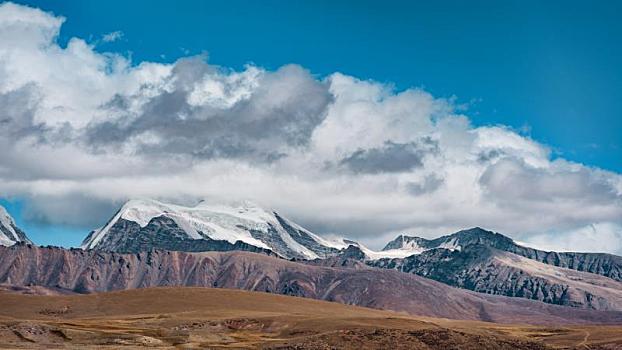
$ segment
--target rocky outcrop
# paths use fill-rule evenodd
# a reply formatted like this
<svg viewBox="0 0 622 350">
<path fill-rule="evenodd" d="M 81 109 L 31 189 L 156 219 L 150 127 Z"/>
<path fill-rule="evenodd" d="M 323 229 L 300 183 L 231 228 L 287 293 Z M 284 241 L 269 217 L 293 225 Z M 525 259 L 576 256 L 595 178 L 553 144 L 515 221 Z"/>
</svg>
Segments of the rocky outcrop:
<svg viewBox="0 0 622 350">
<path fill-rule="evenodd" d="M 599 275 L 552 266 L 482 244 L 464 245 L 460 250 L 434 249 L 402 259 L 384 259 L 366 262 L 372 266 L 393 269 L 426 277 L 454 286 L 478 292 L 537 300 L 553 304 L 601 310 L 622 310 L 622 283 Z"/>
<path fill-rule="evenodd" d="M 406 245 L 416 244 L 425 249 L 443 248 L 458 249 L 474 245 L 481 245 L 512 253 L 550 265 L 597 274 L 622 282 L 622 257 L 610 254 L 600 253 L 556 252 L 549 252 L 519 245 L 510 238 L 501 234 L 477 227 L 460 231 L 453 234 L 430 240 L 418 237 L 406 236 L 399 236 L 387 245 L 384 250 L 394 249 Z"/>
<path fill-rule="evenodd" d="M 69 250 L 57 248 L 18 244 L 11 247 L 0 247 L 0 284 L 18 286 L 38 286 L 61 291 L 70 291 L 83 293 L 160 286 L 196 286 L 243 289 L 311 298 L 369 307 L 406 312 L 417 315 L 502 322 L 539 323 L 622 323 L 622 313 L 576 309 L 552 305 L 524 299 L 486 295 L 452 287 L 416 275 L 381 269 L 367 268 L 359 269 L 313 266 L 248 252 L 214 252 L 194 253 L 163 251 L 153 251 L 130 254 L 107 253 L 99 251 Z"/>
<path fill-rule="evenodd" d="M 622 257 L 610 254 L 602 253 L 559 252 L 548 252 L 531 248 L 515 245 L 508 247 L 507 251 L 531 259 L 547 264 L 560 267 L 597 274 L 613 279 L 617 281 L 622 281 Z"/>
<path fill-rule="evenodd" d="M 400 235 L 393 240 L 387 243 L 382 250 L 385 251 L 397 249 L 403 249 L 411 247 L 420 247 L 430 249 L 435 247 L 431 241 L 420 237 Z"/>
</svg>

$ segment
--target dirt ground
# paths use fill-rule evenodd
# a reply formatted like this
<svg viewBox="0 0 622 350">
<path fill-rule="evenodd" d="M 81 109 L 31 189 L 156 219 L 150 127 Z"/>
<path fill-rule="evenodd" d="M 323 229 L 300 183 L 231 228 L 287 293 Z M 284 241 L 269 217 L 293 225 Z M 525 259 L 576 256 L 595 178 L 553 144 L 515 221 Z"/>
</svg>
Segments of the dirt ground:
<svg viewBox="0 0 622 350">
<path fill-rule="evenodd" d="M 141 348 L 145 347 L 182 349 L 432 349 L 622 349 L 622 326 L 584 326 L 542 327 L 416 317 L 390 312 L 307 299 L 235 290 L 203 288 L 151 288 L 98 294 L 58 296 L 24 295 L 0 291 L 0 348 L 93 349 Z"/>
</svg>

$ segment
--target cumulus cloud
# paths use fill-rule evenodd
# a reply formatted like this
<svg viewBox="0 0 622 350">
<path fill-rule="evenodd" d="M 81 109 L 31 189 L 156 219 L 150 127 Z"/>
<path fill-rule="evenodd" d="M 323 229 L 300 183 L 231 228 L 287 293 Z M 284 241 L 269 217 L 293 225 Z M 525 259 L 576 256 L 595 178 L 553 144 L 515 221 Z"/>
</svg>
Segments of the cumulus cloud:
<svg viewBox="0 0 622 350">
<path fill-rule="evenodd" d="M 397 143 L 390 141 L 386 141 L 381 147 L 368 149 L 360 149 L 340 161 L 340 164 L 357 173 L 368 173 L 399 172 L 409 171 L 422 166 L 424 157 L 429 153 L 433 153 L 438 151 L 438 143 L 429 138 L 425 138 L 421 142 Z"/>
<path fill-rule="evenodd" d="M 151 91 L 148 96 L 116 95 L 99 110 L 113 109 L 120 116 L 116 119 L 91 122 L 87 128 L 85 143 L 100 149 L 109 149 L 113 146 L 140 154 L 163 155 L 185 155 L 197 158 L 237 158 L 250 157 L 270 160 L 277 159 L 291 148 L 302 147 L 309 143 L 312 132 L 324 119 L 331 97 L 324 83 L 317 81 L 305 70 L 296 65 L 284 66 L 274 72 L 267 72 L 251 66 L 241 73 L 225 71 L 208 65 L 202 56 L 180 60 L 172 67 L 170 74 L 160 83 L 165 87 L 154 95 Z M 135 111 L 130 110 L 129 105 L 135 105 Z"/>
<path fill-rule="evenodd" d="M 544 250 L 565 251 L 598 252 L 622 252 L 622 226 L 612 223 L 598 223 L 563 232 L 548 232 L 535 235 L 528 239 L 529 244 Z"/>
<path fill-rule="evenodd" d="M 544 247 L 563 239 L 562 248 L 603 250 L 620 253 L 622 218 L 622 175 L 560 159 L 553 159 L 547 146 L 502 126 L 474 127 L 450 99 L 437 98 L 419 88 L 396 91 L 390 86 L 337 73 L 319 78 L 299 65 L 288 65 L 273 71 L 250 65 L 238 71 L 209 64 L 207 56 L 188 57 L 171 64 L 132 61 L 118 54 L 98 51 L 93 44 L 72 37 L 64 48 L 56 42 L 64 18 L 29 7 L 4 2 L 0 11 L 0 196 L 25 199 L 26 217 L 40 223 L 73 225 L 89 229 L 103 224 L 116 206 L 132 197 L 149 197 L 189 204 L 205 198 L 214 201 L 250 199 L 278 210 L 320 233 L 345 235 L 379 248 L 398 232 L 431 237 L 471 226 L 483 226 Z"/>
<path fill-rule="evenodd" d="M 415 182 L 408 184 L 408 189 L 411 194 L 415 195 L 419 195 L 435 191 L 437 189 L 443 184 L 443 179 L 438 177 L 434 175 L 427 175 L 423 180 L 419 182 Z"/>
</svg>

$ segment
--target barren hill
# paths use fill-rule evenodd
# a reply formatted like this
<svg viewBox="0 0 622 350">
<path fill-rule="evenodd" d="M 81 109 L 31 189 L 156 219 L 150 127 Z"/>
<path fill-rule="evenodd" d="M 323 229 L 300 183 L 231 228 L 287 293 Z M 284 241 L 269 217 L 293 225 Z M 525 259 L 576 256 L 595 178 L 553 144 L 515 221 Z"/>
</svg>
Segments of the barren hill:
<svg viewBox="0 0 622 350">
<path fill-rule="evenodd" d="M 622 323 L 622 312 L 582 310 L 552 305 L 530 300 L 482 294 L 453 287 L 415 275 L 391 270 L 364 267 L 359 269 L 334 267 L 313 266 L 259 254 L 246 252 L 209 252 L 195 253 L 156 251 L 131 254 L 104 253 L 95 251 L 71 250 L 56 248 L 43 248 L 20 244 L 10 247 L 0 247 L 0 283 L 15 286 L 39 286 L 59 291 L 84 293 L 161 286 L 198 286 L 240 289 L 303 297 L 408 313 L 414 315 L 509 323 L 554 324 L 583 323 Z"/>
<path fill-rule="evenodd" d="M 618 326 L 584 326 L 550 327 L 515 325 L 500 325 L 482 322 L 421 318 L 391 312 L 272 294 L 225 289 L 169 287 L 144 289 L 83 295 L 55 296 L 24 295 L 0 292 L 0 348 L 77 348 L 84 349 L 153 347 L 158 348 L 222 348 L 245 349 L 253 348 L 276 349 L 374 349 L 385 348 L 398 349 L 544 349 L 563 347 L 615 348 L 622 340 L 622 328 Z"/>
</svg>

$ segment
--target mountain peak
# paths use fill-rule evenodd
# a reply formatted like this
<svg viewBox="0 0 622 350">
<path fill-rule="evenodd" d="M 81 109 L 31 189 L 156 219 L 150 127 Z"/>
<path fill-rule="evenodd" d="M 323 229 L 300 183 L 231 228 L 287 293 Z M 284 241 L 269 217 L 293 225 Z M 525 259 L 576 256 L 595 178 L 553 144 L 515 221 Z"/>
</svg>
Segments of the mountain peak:
<svg viewBox="0 0 622 350">
<path fill-rule="evenodd" d="M 452 234 L 439 237 L 435 239 L 427 239 L 415 236 L 410 236 L 401 234 L 387 244 L 382 250 L 386 252 L 393 251 L 407 251 L 413 254 L 418 254 L 427 250 L 438 248 L 453 250 L 459 250 L 467 246 L 475 244 L 479 244 L 502 249 L 514 244 L 513 240 L 508 237 L 501 234 L 478 227 L 474 227 L 456 232 Z"/>
<path fill-rule="evenodd" d="M 250 201 L 239 202 L 233 205 L 202 201 L 193 207 L 172 204 L 150 199 L 137 199 L 126 202 L 113 218 L 103 227 L 90 233 L 81 246 L 86 249 L 98 249 L 127 252 L 148 250 L 152 248 L 193 251 L 241 249 L 246 250 L 269 250 L 284 258 L 313 259 L 333 254 L 346 247 L 345 243 L 326 240 L 314 234 L 271 210 L 267 210 Z"/>
<path fill-rule="evenodd" d="M 515 245 L 514 241 L 510 238 L 504 235 L 478 227 L 474 227 L 467 229 L 461 230 L 452 234 L 440 237 L 433 240 L 429 241 L 429 245 L 452 249 L 461 249 L 467 246 L 478 244 L 500 249 L 505 249 L 508 247 Z"/>
<path fill-rule="evenodd" d="M 420 248 L 425 245 L 425 243 L 429 241 L 421 237 L 413 236 L 409 236 L 400 234 L 393 240 L 387 243 L 387 245 L 381 250 L 384 251 L 399 249 L 409 249 L 411 250 Z"/>
<path fill-rule="evenodd" d="M 23 231 L 18 228 L 14 220 L 8 212 L 3 206 L 0 206 L 0 245 L 6 246 L 10 246 L 18 242 L 32 243 L 31 242 Z"/>
<path fill-rule="evenodd" d="M 506 241 L 507 240 L 512 241 L 511 238 L 499 233 L 481 228 L 482 227 L 473 227 L 473 228 L 462 230 L 455 233 L 449 236 L 464 238 L 477 238 L 485 240 L 489 239 L 494 240 L 502 240 Z"/>
<path fill-rule="evenodd" d="M 496 233 L 494 232 L 477 226 L 467 229 L 461 230 L 453 234 L 463 234 L 482 235 L 493 235 Z"/>
</svg>

